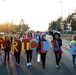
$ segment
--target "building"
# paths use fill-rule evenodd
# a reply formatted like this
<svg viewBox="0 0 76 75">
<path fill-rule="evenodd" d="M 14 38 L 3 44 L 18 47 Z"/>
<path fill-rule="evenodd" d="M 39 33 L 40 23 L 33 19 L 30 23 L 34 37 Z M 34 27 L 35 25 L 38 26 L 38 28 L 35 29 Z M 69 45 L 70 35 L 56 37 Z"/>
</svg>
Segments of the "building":
<svg viewBox="0 0 76 75">
<path fill-rule="evenodd" d="M 69 23 L 67 23 L 66 27 L 66 31 L 72 31 L 71 24 Z"/>
</svg>

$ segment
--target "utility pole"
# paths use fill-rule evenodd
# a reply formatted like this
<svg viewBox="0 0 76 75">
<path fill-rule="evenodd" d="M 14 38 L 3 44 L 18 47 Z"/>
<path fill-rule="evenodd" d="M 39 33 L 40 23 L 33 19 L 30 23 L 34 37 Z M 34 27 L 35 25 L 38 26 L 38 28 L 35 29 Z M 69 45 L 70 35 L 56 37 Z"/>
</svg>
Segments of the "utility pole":
<svg viewBox="0 0 76 75">
<path fill-rule="evenodd" d="M 61 5 L 61 19 L 60 24 L 61 28 L 61 32 L 63 32 L 63 25 L 62 18 L 63 20 L 62 15 L 62 1 L 60 1 Z"/>
</svg>

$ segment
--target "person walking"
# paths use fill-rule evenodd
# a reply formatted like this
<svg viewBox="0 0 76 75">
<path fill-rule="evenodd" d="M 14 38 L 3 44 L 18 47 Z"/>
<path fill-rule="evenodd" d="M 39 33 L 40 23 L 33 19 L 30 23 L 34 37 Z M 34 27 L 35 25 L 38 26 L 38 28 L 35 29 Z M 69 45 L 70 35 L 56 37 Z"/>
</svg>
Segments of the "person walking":
<svg viewBox="0 0 76 75">
<path fill-rule="evenodd" d="M 4 53 L 5 41 L 5 37 L 2 37 L 4 36 L 0 34 L 0 50 L 1 62 L 2 64 L 4 61 Z"/>
<path fill-rule="evenodd" d="M 63 53 L 61 46 L 62 48 L 62 39 L 60 37 L 60 33 L 55 32 L 53 35 L 53 40 L 51 41 L 53 49 L 55 55 L 56 63 L 56 67 L 58 68 L 59 67 L 59 63 L 62 57 L 62 53 Z"/>
<path fill-rule="evenodd" d="M 72 44 L 75 43 L 76 43 L 76 35 L 73 35 L 72 37 L 72 41 L 71 41 L 70 46 L 70 48 Z M 75 67 L 75 62 L 76 54 L 72 54 L 72 60 L 74 69 L 76 66 Z M 73 51 L 73 48 L 70 49 Z"/>
<path fill-rule="evenodd" d="M 42 65 L 42 66 L 40 67 L 45 68 L 46 58 L 46 56 L 47 52 L 42 52 L 41 49 L 41 42 L 43 41 L 47 41 L 45 38 L 46 34 L 42 33 L 41 35 L 41 39 L 39 41 L 38 45 L 40 53 Z"/>
<path fill-rule="evenodd" d="M 27 60 L 27 66 L 26 64 L 27 67 L 33 65 L 31 64 L 32 58 L 33 49 L 32 51 L 29 47 L 29 50 L 26 50 Z M 28 32 L 27 35 L 27 37 L 26 37 L 29 41 L 30 43 L 30 41 L 33 37 L 31 32 Z M 24 67 L 25 67 L 25 66 L 24 65 Z"/>
<path fill-rule="evenodd" d="M 20 62 L 20 57 L 21 53 L 22 43 L 20 40 L 20 37 L 18 36 L 14 38 L 16 39 L 15 40 L 18 44 L 16 48 L 18 49 L 16 50 L 14 50 L 14 52 L 16 64 L 17 65 L 19 66 Z"/>
<path fill-rule="evenodd" d="M 6 56 L 8 56 L 7 60 L 9 64 L 9 54 L 11 50 L 11 42 L 9 37 L 7 36 L 5 36 L 5 46 L 4 50 L 5 54 L 4 63 L 6 66 Z"/>
<path fill-rule="evenodd" d="M 3 49 L 5 45 L 5 43 L 4 39 L 0 33 L 0 54 Z"/>
</svg>

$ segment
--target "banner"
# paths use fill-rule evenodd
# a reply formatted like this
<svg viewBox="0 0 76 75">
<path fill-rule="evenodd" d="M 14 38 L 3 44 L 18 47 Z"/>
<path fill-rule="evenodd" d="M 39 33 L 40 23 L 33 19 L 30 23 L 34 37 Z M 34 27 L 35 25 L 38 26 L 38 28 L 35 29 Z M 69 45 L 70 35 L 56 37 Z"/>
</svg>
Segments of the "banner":
<svg viewBox="0 0 76 75">
<path fill-rule="evenodd" d="M 44 53 L 48 52 L 48 50 L 49 46 L 48 41 L 41 41 L 41 52 Z"/>
<path fill-rule="evenodd" d="M 36 49 L 38 42 L 37 40 L 33 38 L 33 39 L 30 40 L 30 49 L 32 50 L 36 50 Z"/>
<path fill-rule="evenodd" d="M 71 51 L 72 55 L 76 55 L 76 43 L 72 43 L 71 46 Z"/>
<path fill-rule="evenodd" d="M 4 48 L 4 39 L 2 38 L 0 38 L 0 48 Z"/>
</svg>

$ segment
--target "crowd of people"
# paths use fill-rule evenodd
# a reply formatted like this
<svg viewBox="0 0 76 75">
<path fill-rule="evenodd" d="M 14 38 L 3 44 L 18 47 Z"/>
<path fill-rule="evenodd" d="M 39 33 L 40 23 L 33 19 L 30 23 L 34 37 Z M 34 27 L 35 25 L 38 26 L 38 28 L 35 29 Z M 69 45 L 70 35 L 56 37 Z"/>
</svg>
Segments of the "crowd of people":
<svg viewBox="0 0 76 75">
<path fill-rule="evenodd" d="M 41 50 L 41 45 L 42 47 L 41 43 L 42 41 L 46 41 L 49 42 L 45 39 L 46 33 L 44 32 L 33 32 L 29 31 L 25 33 L 26 34 L 21 35 L 17 33 L 14 37 L 5 36 L 5 38 L 2 38 L 2 35 L 0 35 L 0 42 L 1 40 L 0 45 L 0 54 L 3 49 L 4 53 L 4 62 L 5 66 L 8 61 L 8 65 L 11 61 L 10 60 L 10 56 L 9 55 L 11 50 L 12 52 L 13 52 L 15 57 L 15 61 L 16 65 L 18 65 L 19 67 L 20 63 L 20 58 L 22 47 L 22 39 L 29 39 L 29 41 L 34 38 L 38 41 L 37 47 L 36 48 L 36 52 L 40 54 L 41 58 L 42 65 L 40 66 L 43 68 L 45 68 L 46 58 L 47 52 L 49 51 L 43 52 Z M 63 50 L 62 49 L 62 39 L 59 37 L 61 37 L 60 33 L 55 32 L 54 34 L 53 32 L 53 39 L 51 40 L 51 44 L 53 49 L 54 55 L 55 53 L 56 64 L 56 68 L 60 67 L 59 66 L 60 61 L 62 57 Z M 26 49 L 25 52 L 26 50 L 26 56 L 27 54 L 26 60 L 27 58 L 27 64 L 23 67 L 27 66 L 27 67 L 32 65 L 32 62 L 33 50 L 29 48 L 29 50 Z M 12 51 L 12 43 L 14 41 L 16 41 L 18 43 L 17 50 L 16 50 Z M 73 59 L 73 64 L 75 68 L 75 59 L 76 55 L 72 55 Z M 76 36 L 73 36 L 73 40 L 72 40 L 71 44 L 75 42 L 76 44 Z M 7 58 L 7 62 L 6 60 Z"/>
</svg>

